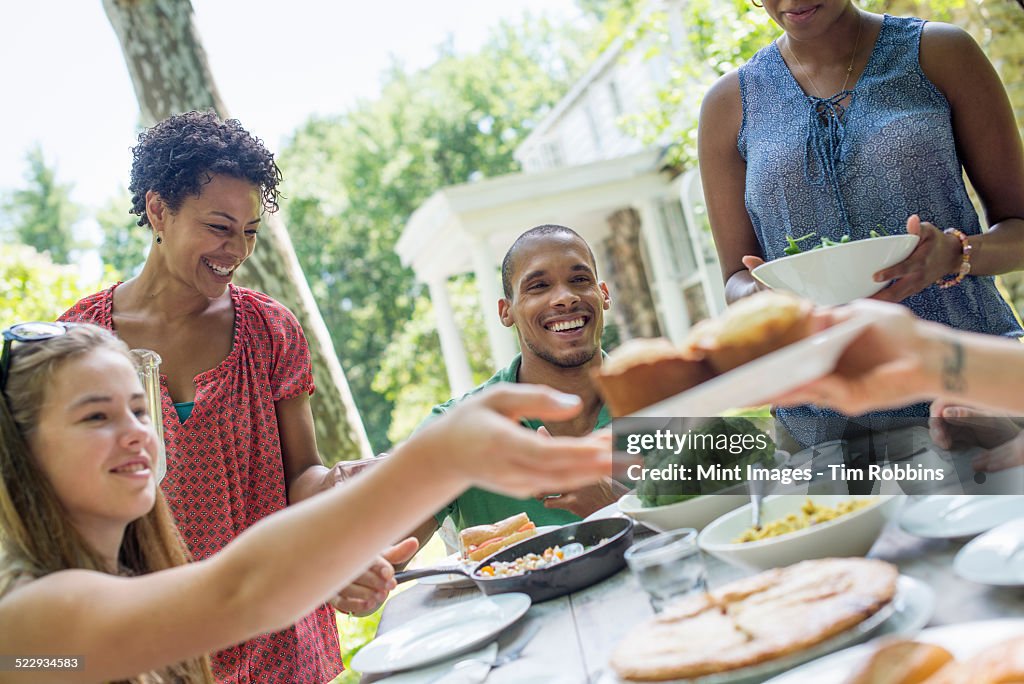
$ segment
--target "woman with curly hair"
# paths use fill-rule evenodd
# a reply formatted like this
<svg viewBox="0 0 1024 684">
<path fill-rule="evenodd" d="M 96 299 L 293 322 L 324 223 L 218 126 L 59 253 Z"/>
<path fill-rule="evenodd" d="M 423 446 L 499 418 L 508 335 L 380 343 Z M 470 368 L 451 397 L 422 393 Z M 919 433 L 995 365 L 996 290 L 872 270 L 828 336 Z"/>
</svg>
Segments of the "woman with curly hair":
<svg viewBox="0 0 1024 684">
<path fill-rule="evenodd" d="M 51 654 L 61 670 L 2 672 L 3 682 L 131 682 L 135 684 L 212 683 L 206 653 L 298 621 L 365 569 L 377 551 L 472 484 L 517 496 L 590 484 L 610 467 L 608 438 L 545 438 L 518 426 L 523 414 L 564 421 L 581 410 L 579 398 L 536 386 L 506 386 L 469 400 L 395 450 L 393 456 L 356 481 L 246 526 L 223 550 L 190 564 L 154 478 L 158 444 L 142 387 L 125 344 L 108 331 L 90 324 L 20 324 L 4 331 L 5 344 L 0 359 L 0 603 L 0 654 Z M 294 665 L 290 671 L 262 669 L 264 641 L 251 641 L 241 647 L 254 664 L 246 676 L 257 682 L 311 682 Z M 201 444 L 192 452 L 202 460 L 207 452 Z"/>
<path fill-rule="evenodd" d="M 65 321 L 90 322 L 113 331 L 131 347 L 155 350 L 162 357 L 161 382 L 168 470 L 161 484 L 177 525 L 196 560 L 208 558 L 261 518 L 331 487 L 337 481 L 318 456 L 309 399 L 314 387 L 309 350 L 299 322 L 287 308 L 263 294 L 231 284 L 234 274 L 254 251 L 264 212 L 277 211 L 281 174 L 271 153 L 236 120 L 221 121 L 213 112 L 191 112 L 170 117 L 140 134 L 131 174 L 132 211 L 152 233 L 151 251 L 139 275 L 79 301 L 61 317 Z M 213 657 L 213 671 L 222 682 L 326 682 L 342 669 L 334 610 L 324 604 L 288 628 L 221 651 Z M 402 562 L 415 552 L 415 540 L 408 540 L 390 549 L 332 603 L 341 610 L 358 613 L 373 611 L 393 586 L 391 562 Z"/>
</svg>

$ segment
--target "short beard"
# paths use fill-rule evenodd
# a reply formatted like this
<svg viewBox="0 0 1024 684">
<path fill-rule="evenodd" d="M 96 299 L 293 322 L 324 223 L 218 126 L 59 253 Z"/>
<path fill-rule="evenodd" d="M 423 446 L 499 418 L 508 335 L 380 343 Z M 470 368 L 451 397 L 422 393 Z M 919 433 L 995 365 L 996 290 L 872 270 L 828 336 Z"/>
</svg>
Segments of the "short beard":
<svg viewBox="0 0 1024 684">
<path fill-rule="evenodd" d="M 557 367 L 566 369 L 577 368 L 586 364 L 592 360 L 597 352 L 596 348 L 587 350 L 585 349 L 572 352 L 565 358 L 560 358 L 544 350 L 539 349 L 529 342 L 524 340 L 528 349 L 537 356 L 547 362 Z"/>
</svg>

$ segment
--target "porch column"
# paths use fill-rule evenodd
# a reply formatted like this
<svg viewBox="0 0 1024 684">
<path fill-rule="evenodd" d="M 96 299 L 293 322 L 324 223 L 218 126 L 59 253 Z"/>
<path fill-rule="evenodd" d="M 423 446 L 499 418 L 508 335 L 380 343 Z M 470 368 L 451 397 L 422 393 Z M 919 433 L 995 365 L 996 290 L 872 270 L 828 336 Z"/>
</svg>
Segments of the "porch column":
<svg viewBox="0 0 1024 684">
<path fill-rule="evenodd" d="M 656 291 L 658 295 L 666 336 L 674 343 L 681 344 L 690 328 L 688 312 L 675 266 L 670 255 L 673 253 L 672 245 L 668 244 L 661 222 L 661 217 L 654 200 L 646 200 L 639 204 L 638 209 L 641 219 L 641 235 L 646 244 Z"/>
<path fill-rule="evenodd" d="M 472 375 L 464 345 L 456 322 L 447 289 L 447 278 L 439 277 L 428 281 L 429 291 L 435 314 L 442 352 L 449 382 L 451 395 L 457 397 L 461 396 L 473 388 Z"/>
<path fill-rule="evenodd" d="M 497 264 L 492 255 L 489 247 L 483 239 L 475 238 L 472 245 L 472 256 L 477 286 L 490 346 L 493 368 L 497 369 L 508 365 L 514 355 L 518 352 L 512 330 L 502 325 L 498 315 L 498 301 L 504 295 L 498 284 Z"/>
</svg>

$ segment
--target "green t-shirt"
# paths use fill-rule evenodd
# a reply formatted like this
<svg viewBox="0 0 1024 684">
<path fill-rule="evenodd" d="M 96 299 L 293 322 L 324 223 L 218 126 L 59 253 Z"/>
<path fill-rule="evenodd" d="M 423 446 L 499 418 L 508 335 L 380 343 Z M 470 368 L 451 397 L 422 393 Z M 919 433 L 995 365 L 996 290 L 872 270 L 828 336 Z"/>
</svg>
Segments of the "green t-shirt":
<svg viewBox="0 0 1024 684">
<path fill-rule="evenodd" d="M 477 525 L 493 523 L 524 511 L 537 526 L 566 524 L 579 521 L 580 517 L 566 510 L 546 508 L 543 503 L 534 499 L 517 499 L 474 487 L 469 489 L 434 516 L 441 525 L 446 517 L 451 516 L 458 530 Z M 502 369 L 481 385 L 459 398 L 454 398 L 433 408 L 431 414 L 420 424 L 419 429 L 445 414 L 460 402 L 488 387 L 503 382 L 516 383 L 522 355 L 518 353 L 507 368 Z M 603 428 L 612 421 L 606 406 L 602 406 L 594 430 Z M 539 429 L 543 423 L 538 420 L 523 419 L 523 425 L 533 430 Z"/>
</svg>

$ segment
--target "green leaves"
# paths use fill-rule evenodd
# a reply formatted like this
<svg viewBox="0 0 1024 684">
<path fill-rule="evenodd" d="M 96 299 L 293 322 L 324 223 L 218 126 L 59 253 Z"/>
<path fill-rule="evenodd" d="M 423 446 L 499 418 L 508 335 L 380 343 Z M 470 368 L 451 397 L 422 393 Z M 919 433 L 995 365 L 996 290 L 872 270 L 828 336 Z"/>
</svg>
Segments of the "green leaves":
<svg viewBox="0 0 1024 684">
<path fill-rule="evenodd" d="M 57 182 L 55 169 L 47 165 L 41 148 L 37 143 L 27 154 L 26 161 L 28 168 L 25 178 L 27 185 L 11 193 L 5 198 L 0 209 L 0 234 L 7 240 L 29 245 L 39 252 L 48 252 L 55 263 L 69 264 L 71 251 L 75 246 L 71 228 L 81 215 L 81 210 L 70 199 L 71 186 Z"/>
<path fill-rule="evenodd" d="M 285 176 L 283 208 L 294 246 L 332 336 L 375 452 L 384 451 L 394 441 L 405 437 L 433 405 L 450 397 L 429 300 L 409 269 L 402 266 L 393 248 L 411 213 L 439 188 L 518 171 L 512 152 L 584 68 L 585 28 L 557 26 L 543 18 L 529 17 L 518 23 L 500 23 L 480 52 L 462 57 L 445 50 L 430 68 L 409 74 L 396 65 L 385 77 L 379 99 L 363 101 L 342 116 L 312 119 L 299 129 L 277 157 Z M 482 321 L 467 321 L 461 326 L 475 367 L 487 378 L 490 371 Z M 464 285 L 453 283 L 454 303 Z M 436 245 L 437 249 L 458 250 L 462 245 Z"/>
<path fill-rule="evenodd" d="M 80 298 L 115 280 L 116 276 L 108 267 L 99 282 L 83 279 L 75 266 L 54 263 L 49 254 L 39 252 L 30 246 L 18 244 L 0 244 L 0 321 L 7 325 L 21 321 L 41 320 L 45 321 L 54 320 Z"/>
</svg>

